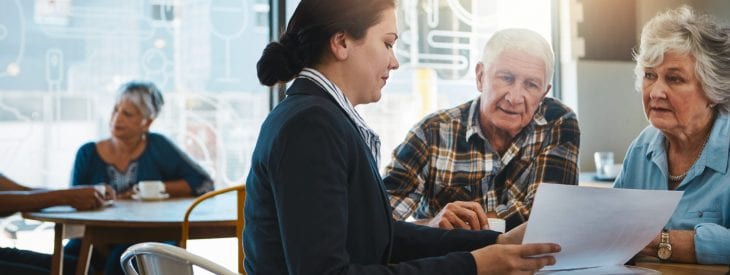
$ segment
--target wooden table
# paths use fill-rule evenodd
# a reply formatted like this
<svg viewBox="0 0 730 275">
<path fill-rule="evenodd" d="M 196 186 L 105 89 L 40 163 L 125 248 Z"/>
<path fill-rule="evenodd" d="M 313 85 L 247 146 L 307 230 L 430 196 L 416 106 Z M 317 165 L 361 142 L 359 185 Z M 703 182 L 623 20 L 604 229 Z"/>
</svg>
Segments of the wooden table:
<svg viewBox="0 0 730 275">
<path fill-rule="evenodd" d="M 62 240 L 66 238 L 81 237 L 81 249 L 78 261 L 76 274 L 82 275 L 87 273 L 91 253 L 94 245 L 100 245 L 120 243 L 134 243 L 154 241 L 180 240 L 182 220 L 186 210 L 195 198 L 183 198 L 157 201 L 118 200 L 111 206 L 95 211 L 76 211 L 70 207 L 51 207 L 38 212 L 22 213 L 24 218 L 55 223 L 54 250 L 52 266 L 52 274 L 62 274 L 63 254 Z M 197 207 L 191 216 L 190 231 L 190 238 L 212 238 L 235 237 L 236 217 L 236 193 L 222 195 L 205 201 Z"/>
<path fill-rule="evenodd" d="M 539 275 L 564 275 L 589 274 L 593 275 L 614 274 L 653 274 L 676 275 L 683 275 L 687 274 L 698 275 L 724 275 L 728 274 L 729 266 L 721 265 L 708 265 L 690 264 L 668 263 L 661 263 L 656 258 L 647 262 L 640 261 L 631 266 L 620 266 L 613 268 L 608 267 L 604 268 L 596 268 L 547 271 L 543 271 L 536 273 Z"/>
<path fill-rule="evenodd" d="M 730 270 L 729 266 L 717 265 L 710 265 L 688 264 L 671 263 L 649 262 L 637 262 L 635 266 L 652 269 L 661 272 L 661 274 L 668 275 L 693 274 L 694 275 L 723 275 L 727 274 Z"/>
</svg>

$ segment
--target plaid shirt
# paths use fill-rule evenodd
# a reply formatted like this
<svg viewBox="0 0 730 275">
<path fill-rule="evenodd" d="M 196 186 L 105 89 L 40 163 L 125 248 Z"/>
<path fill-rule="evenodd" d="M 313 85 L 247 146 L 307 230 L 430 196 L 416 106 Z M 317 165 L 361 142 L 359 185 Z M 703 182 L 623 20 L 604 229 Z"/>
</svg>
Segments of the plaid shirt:
<svg viewBox="0 0 730 275">
<path fill-rule="evenodd" d="M 493 211 L 501 218 L 507 219 L 508 229 L 527 220 L 538 184 L 546 182 L 574 185 L 578 183 L 577 163 L 580 134 L 576 116 L 567 106 L 552 98 L 545 98 L 531 121 L 515 138 L 502 156 L 493 149 L 482 132 L 479 122 L 479 98 L 453 108 L 440 111 L 428 116 L 409 131 L 405 141 L 394 150 L 392 162 L 387 167 L 384 182 L 389 194 L 394 219 L 402 220 L 412 215 L 417 219 L 432 218 L 450 201 L 478 201 L 487 212 Z"/>
</svg>

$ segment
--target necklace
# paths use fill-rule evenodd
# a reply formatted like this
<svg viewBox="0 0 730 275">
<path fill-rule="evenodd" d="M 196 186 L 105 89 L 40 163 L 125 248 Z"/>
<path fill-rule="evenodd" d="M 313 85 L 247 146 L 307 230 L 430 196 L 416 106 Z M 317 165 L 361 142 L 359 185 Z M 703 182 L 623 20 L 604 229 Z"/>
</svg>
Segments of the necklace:
<svg viewBox="0 0 730 275">
<path fill-rule="evenodd" d="M 697 161 L 701 155 L 709 139 L 709 136 L 711 132 L 711 129 L 706 136 L 701 148 L 699 152 L 695 158 L 692 163 L 693 164 L 689 166 L 685 172 L 679 175 L 674 175 L 668 174 L 668 178 L 670 182 L 676 183 L 680 182 L 684 179 L 691 168 Z M 667 142 L 667 149 L 669 145 L 668 139 Z"/>
</svg>

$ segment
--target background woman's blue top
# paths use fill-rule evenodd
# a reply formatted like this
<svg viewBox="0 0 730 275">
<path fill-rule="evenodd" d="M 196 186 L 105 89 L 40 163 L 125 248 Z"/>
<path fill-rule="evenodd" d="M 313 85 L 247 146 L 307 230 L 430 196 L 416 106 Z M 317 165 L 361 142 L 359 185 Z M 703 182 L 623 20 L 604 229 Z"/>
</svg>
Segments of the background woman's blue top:
<svg viewBox="0 0 730 275">
<path fill-rule="evenodd" d="M 730 114 L 718 114 L 713 126 L 709 139 L 699 158 L 692 166 L 676 190 L 685 192 L 666 226 L 666 229 L 695 230 L 694 242 L 697 261 L 703 264 L 730 264 L 730 200 L 730 178 L 728 166 L 730 159 Z M 614 187 L 636 189 L 667 190 L 668 174 L 667 156 L 664 137 L 658 129 L 648 126 L 630 146 L 625 158 L 622 171 L 614 183 Z"/>
<path fill-rule="evenodd" d="M 76 157 L 72 175 L 71 186 L 84 185 L 93 185 L 103 183 L 110 184 L 118 192 L 124 192 L 141 180 L 159 180 L 163 181 L 185 179 L 196 196 L 212 190 L 214 186 L 211 177 L 196 163 L 169 140 L 160 134 L 148 133 L 146 146 L 141 155 L 130 163 L 126 171 L 119 171 L 112 165 L 105 162 L 98 153 L 95 142 L 86 143 L 78 151 Z"/>
</svg>

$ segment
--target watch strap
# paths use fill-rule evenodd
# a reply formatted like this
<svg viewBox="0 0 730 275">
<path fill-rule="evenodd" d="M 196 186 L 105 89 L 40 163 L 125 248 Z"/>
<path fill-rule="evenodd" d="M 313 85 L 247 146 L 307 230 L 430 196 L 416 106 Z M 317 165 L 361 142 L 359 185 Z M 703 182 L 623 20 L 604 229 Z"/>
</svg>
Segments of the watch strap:
<svg viewBox="0 0 730 275">
<path fill-rule="evenodd" d="M 663 229 L 660 235 L 660 243 L 667 244 L 669 244 L 669 231 L 667 229 Z"/>
<path fill-rule="evenodd" d="M 670 243 L 670 237 L 669 230 L 665 229 L 664 228 L 660 234 L 660 241 L 658 245 L 657 252 L 657 257 L 662 261 L 667 261 L 671 258 L 672 254 L 672 247 Z"/>
</svg>

